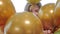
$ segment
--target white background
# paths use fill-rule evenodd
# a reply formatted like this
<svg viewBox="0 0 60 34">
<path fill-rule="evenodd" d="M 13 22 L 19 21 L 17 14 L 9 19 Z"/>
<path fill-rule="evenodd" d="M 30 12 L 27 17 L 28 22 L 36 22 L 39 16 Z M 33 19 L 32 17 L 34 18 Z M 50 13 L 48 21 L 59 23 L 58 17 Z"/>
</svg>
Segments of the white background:
<svg viewBox="0 0 60 34">
<path fill-rule="evenodd" d="M 15 9 L 17 13 L 22 12 L 24 12 L 25 4 L 26 6 L 27 2 L 26 0 L 11 0 L 14 5 Z M 41 1 L 42 5 L 42 6 L 48 3 L 56 3 L 57 0 L 43 0 Z"/>
</svg>

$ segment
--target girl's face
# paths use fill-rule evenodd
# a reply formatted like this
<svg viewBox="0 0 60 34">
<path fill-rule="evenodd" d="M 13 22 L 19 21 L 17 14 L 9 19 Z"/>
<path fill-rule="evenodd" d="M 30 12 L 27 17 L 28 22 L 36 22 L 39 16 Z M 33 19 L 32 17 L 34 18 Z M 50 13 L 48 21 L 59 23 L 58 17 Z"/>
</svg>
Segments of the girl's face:
<svg viewBox="0 0 60 34">
<path fill-rule="evenodd" d="M 39 6 L 38 5 L 32 6 L 32 4 L 30 7 L 30 11 L 34 12 L 38 12 L 39 10 Z"/>
<path fill-rule="evenodd" d="M 39 6 L 37 5 L 33 6 L 31 5 L 29 9 L 29 11 L 33 12 L 36 16 L 38 13 L 37 13 L 39 10 Z"/>
</svg>

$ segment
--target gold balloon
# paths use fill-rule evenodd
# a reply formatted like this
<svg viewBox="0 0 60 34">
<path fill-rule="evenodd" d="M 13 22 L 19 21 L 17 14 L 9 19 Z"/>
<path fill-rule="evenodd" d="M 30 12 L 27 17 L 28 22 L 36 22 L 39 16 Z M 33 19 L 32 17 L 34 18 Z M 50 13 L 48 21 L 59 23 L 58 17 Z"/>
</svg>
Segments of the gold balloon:
<svg viewBox="0 0 60 34">
<path fill-rule="evenodd" d="M 56 11 L 54 13 L 54 25 L 59 28 L 60 26 L 60 7 L 56 8 Z"/>
<path fill-rule="evenodd" d="M 9 17 L 15 13 L 15 10 L 12 4 L 11 0 L 0 0 L 0 28 L 1 26 L 3 30 L 5 24 L 8 19 L 9 18 L 11 18 Z"/>
<path fill-rule="evenodd" d="M 46 30 L 50 29 L 51 31 L 53 28 L 53 14 L 54 10 L 53 12 L 55 5 L 54 3 L 50 3 L 48 4 L 47 4 L 41 7 L 40 11 L 39 9 L 39 14 L 38 15 L 41 20 L 43 24 L 44 29 Z"/>
<path fill-rule="evenodd" d="M 54 21 L 55 29 L 58 28 L 56 29 L 60 28 L 60 1 L 58 0 L 56 4 L 56 6 L 54 10 Z"/>
<path fill-rule="evenodd" d="M 35 4 L 40 3 L 41 0 L 26 0 L 29 2 L 27 3 Z"/>
<path fill-rule="evenodd" d="M 50 3 L 48 4 L 47 4 L 41 7 L 41 10 L 45 13 L 53 14 L 53 12 L 55 5 L 54 3 Z"/>
<path fill-rule="evenodd" d="M 31 12 L 23 12 L 25 13 L 14 14 L 16 15 L 12 16 L 12 19 L 11 17 L 9 21 L 8 19 L 7 25 L 6 23 L 5 29 L 4 29 L 6 34 L 43 34 L 42 30 L 43 30 L 42 24 L 40 20 L 41 19 L 39 19 Z M 7 30 L 6 31 L 6 29 L 7 29 Z"/>
</svg>

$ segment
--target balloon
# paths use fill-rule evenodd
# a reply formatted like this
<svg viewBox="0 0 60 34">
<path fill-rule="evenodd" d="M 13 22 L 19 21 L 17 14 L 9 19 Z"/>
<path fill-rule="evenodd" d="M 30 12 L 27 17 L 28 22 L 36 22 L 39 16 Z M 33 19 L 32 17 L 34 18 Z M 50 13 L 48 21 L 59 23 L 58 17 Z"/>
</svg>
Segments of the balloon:
<svg viewBox="0 0 60 34">
<path fill-rule="evenodd" d="M 8 20 L 6 25 L 4 29 L 4 32 L 7 34 L 43 34 L 42 29 L 43 31 L 43 27 L 41 22 L 39 18 L 36 17 L 33 13 L 29 12 L 26 12 L 22 13 L 16 14 L 9 19 L 11 20 Z"/>
<path fill-rule="evenodd" d="M 9 0 L 0 0 L 0 28 L 1 26 L 3 30 L 5 24 L 8 19 L 9 18 L 11 18 L 9 17 L 15 13 L 15 10 L 13 6 L 11 1 Z"/>
<path fill-rule="evenodd" d="M 59 28 L 60 28 L 60 1 L 58 0 L 57 1 L 56 6 L 54 10 L 54 20 L 55 30 Z"/>
<path fill-rule="evenodd" d="M 27 3 L 35 4 L 40 3 L 41 0 L 26 0 L 29 2 Z"/>
<path fill-rule="evenodd" d="M 47 4 L 41 7 L 41 9 L 39 11 L 38 16 L 41 20 L 43 24 L 44 30 L 53 30 L 53 19 L 54 15 L 53 14 L 54 10 L 53 12 L 55 5 L 54 3 L 50 3 L 48 4 Z"/>
</svg>

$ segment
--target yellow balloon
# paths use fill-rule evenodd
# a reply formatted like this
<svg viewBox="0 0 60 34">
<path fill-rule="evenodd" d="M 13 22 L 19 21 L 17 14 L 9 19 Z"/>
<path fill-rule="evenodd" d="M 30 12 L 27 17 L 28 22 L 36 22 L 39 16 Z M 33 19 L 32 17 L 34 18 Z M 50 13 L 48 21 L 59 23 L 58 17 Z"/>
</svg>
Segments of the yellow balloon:
<svg viewBox="0 0 60 34">
<path fill-rule="evenodd" d="M 53 14 L 54 10 L 53 12 L 55 5 L 54 3 L 50 3 L 48 4 L 47 4 L 41 7 L 41 9 L 39 11 L 38 15 L 41 20 L 43 24 L 44 29 L 48 29 L 47 30 L 49 29 L 52 30 L 53 28 L 53 19 L 54 15 Z"/>
<path fill-rule="evenodd" d="M 40 3 L 41 0 L 26 0 L 29 2 L 27 3 L 35 4 Z"/>
<path fill-rule="evenodd" d="M 51 3 L 47 4 L 41 7 L 41 9 L 42 11 L 47 13 L 52 14 L 54 9 L 55 5 L 54 3 Z"/>
<path fill-rule="evenodd" d="M 8 34 L 43 34 L 42 30 L 43 30 L 42 24 L 39 18 L 38 18 L 31 12 L 23 12 L 25 13 L 14 14 L 16 15 L 12 16 L 13 17 L 9 19 L 11 20 L 8 20 L 4 30 L 5 30 L 5 33 Z"/>
<path fill-rule="evenodd" d="M 11 1 L 12 0 L 0 0 L 0 27 L 2 27 L 2 30 L 4 28 L 5 24 L 8 19 L 8 17 L 9 19 L 11 15 L 15 14 L 15 10 L 13 5 Z"/>
<path fill-rule="evenodd" d="M 58 28 L 56 29 L 60 28 L 60 0 L 57 0 L 55 9 L 54 10 L 54 21 L 55 29 Z"/>
</svg>

